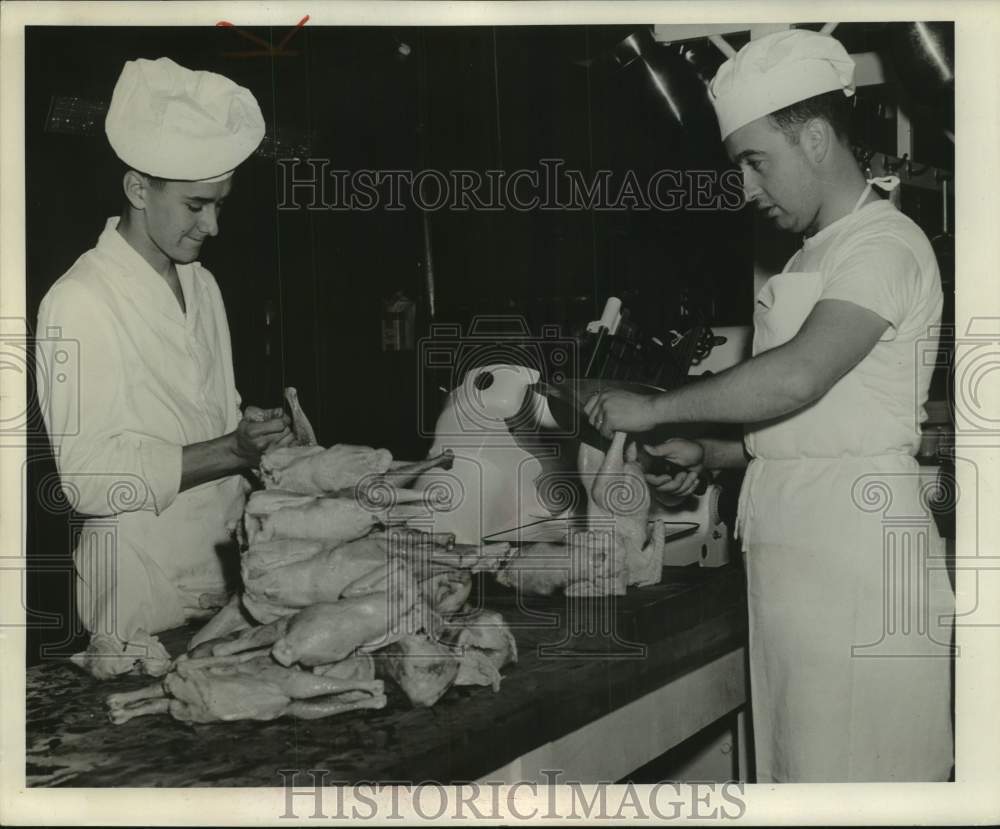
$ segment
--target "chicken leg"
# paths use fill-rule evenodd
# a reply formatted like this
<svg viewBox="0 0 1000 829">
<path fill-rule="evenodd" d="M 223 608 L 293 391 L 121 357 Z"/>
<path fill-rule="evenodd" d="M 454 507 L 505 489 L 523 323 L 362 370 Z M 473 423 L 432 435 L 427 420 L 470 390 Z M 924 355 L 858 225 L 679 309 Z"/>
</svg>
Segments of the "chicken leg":
<svg viewBox="0 0 1000 829">
<path fill-rule="evenodd" d="M 398 487 L 408 487 L 422 474 L 436 468 L 441 468 L 445 470 L 450 470 L 454 462 L 454 452 L 450 448 L 444 450 L 438 455 L 417 462 L 393 462 L 387 476 L 391 478 L 393 484 Z"/>
<path fill-rule="evenodd" d="M 302 446 L 312 446 L 318 444 L 315 433 L 299 402 L 297 391 L 294 387 L 287 387 L 284 391 L 284 396 L 288 404 L 292 419 L 292 429 L 296 440 L 296 444 Z"/>
<path fill-rule="evenodd" d="M 195 634 L 188 643 L 187 650 L 189 651 L 204 642 L 221 637 L 246 628 L 250 626 L 250 621 L 244 612 L 239 594 L 234 594 L 226 605 Z"/>
<path fill-rule="evenodd" d="M 234 654 L 261 647 L 272 645 L 284 636 L 291 617 L 282 617 L 267 624 L 248 628 L 220 639 L 202 643 L 199 647 L 215 656 L 222 656 Z"/>
</svg>

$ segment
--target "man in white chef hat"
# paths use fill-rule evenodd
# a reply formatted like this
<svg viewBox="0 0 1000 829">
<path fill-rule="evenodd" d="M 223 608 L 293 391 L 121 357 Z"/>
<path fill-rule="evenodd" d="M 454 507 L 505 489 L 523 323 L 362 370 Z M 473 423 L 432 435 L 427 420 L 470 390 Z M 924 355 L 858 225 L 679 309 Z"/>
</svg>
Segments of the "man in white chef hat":
<svg viewBox="0 0 1000 829">
<path fill-rule="evenodd" d="M 100 678 L 136 669 L 155 674 L 166 671 L 168 655 L 154 634 L 210 613 L 227 599 L 227 572 L 239 567 L 230 532 L 242 513 L 247 485 L 240 473 L 256 465 L 263 450 L 291 441 L 288 419 L 280 409 L 242 408 L 235 385 L 228 322 L 219 289 L 211 273 L 197 261 L 203 243 L 218 234 L 221 209 L 232 188 L 235 169 L 260 145 L 265 125 L 254 95 L 221 75 L 187 69 L 168 59 L 127 61 L 114 90 L 105 125 L 110 145 L 127 168 L 122 181 L 126 203 L 121 217 L 109 218 L 97 242 L 48 290 L 39 310 L 38 331 L 59 328 L 61 339 L 79 343 L 79 376 L 52 384 L 43 410 L 62 484 L 76 510 L 88 516 L 75 547 L 77 613 L 90 636 L 89 649 L 73 659 Z M 56 351 L 41 345 L 38 354 L 40 378 L 60 374 Z"/>
<path fill-rule="evenodd" d="M 891 187 L 899 180 L 866 181 L 851 151 L 849 134 L 854 62 L 836 39 L 805 30 L 786 30 L 753 40 L 721 66 L 710 88 L 727 154 L 742 170 L 746 200 L 784 230 L 803 235 L 802 246 L 755 300 L 753 358 L 724 372 L 652 399 L 610 392 L 588 401 L 588 415 L 602 431 L 644 432 L 657 424 L 712 421 L 746 423 L 744 442 L 670 440 L 650 450 L 688 468 L 686 473 L 651 480 L 668 493 L 690 493 L 700 469 L 747 466 L 737 518 L 748 578 L 751 686 L 758 782 L 925 781 L 948 780 L 952 761 L 949 642 L 954 598 L 942 565 L 945 549 L 921 495 L 916 454 L 932 370 L 917 344 L 932 338 L 942 310 L 942 292 L 934 252 L 919 227 L 871 189 L 873 183 Z"/>
</svg>

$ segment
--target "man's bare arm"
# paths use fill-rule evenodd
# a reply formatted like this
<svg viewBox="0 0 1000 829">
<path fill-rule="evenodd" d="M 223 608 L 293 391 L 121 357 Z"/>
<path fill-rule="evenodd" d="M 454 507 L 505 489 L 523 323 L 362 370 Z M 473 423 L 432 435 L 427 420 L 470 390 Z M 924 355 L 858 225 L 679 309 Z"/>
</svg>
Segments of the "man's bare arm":
<svg viewBox="0 0 1000 829">
<path fill-rule="evenodd" d="M 182 465 L 179 492 L 206 482 L 242 472 L 257 465 L 263 452 L 275 445 L 287 445 L 294 439 L 290 429 L 290 420 L 280 409 L 265 411 L 250 407 L 236 430 L 218 438 L 184 446 L 182 452 Z M 259 413 L 267 418 L 263 420 L 256 419 Z"/>
<path fill-rule="evenodd" d="M 703 466 L 709 469 L 737 469 L 746 467 L 749 459 L 746 453 L 743 442 L 738 440 L 700 439 L 704 452 Z"/>
<path fill-rule="evenodd" d="M 889 325 L 881 316 L 856 304 L 841 300 L 821 300 L 816 305 L 798 333 L 788 342 L 720 373 L 663 394 L 652 397 L 612 391 L 600 393 L 587 403 L 586 411 L 593 424 L 608 436 L 615 431 L 644 432 L 661 423 L 714 422 L 719 423 L 751 423 L 771 419 L 797 410 L 819 398 L 870 352 Z"/>
</svg>

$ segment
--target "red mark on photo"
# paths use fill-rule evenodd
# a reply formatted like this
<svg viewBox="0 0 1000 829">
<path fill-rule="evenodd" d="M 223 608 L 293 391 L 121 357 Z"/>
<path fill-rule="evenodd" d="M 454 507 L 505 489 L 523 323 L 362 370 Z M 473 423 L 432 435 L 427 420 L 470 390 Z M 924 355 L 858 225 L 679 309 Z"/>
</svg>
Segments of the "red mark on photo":
<svg viewBox="0 0 1000 829">
<path fill-rule="evenodd" d="M 277 46 L 276 46 L 253 34 L 237 27 L 233 23 L 224 20 L 216 23 L 216 27 L 232 28 L 243 37 L 262 48 L 261 49 L 236 52 L 229 52 L 223 53 L 223 57 L 233 57 L 237 58 L 256 57 L 297 56 L 299 51 L 285 49 L 291 39 L 305 24 L 309 19 L 309 15 L 306 15 L 290 30 Z"/>
</svg>

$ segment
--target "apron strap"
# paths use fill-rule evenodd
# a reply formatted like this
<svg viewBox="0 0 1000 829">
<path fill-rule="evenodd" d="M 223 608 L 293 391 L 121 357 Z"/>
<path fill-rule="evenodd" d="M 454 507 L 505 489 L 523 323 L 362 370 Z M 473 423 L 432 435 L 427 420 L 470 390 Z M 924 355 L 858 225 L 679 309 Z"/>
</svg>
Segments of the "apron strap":
<svg viewBox="0 0 1000 829">
<path fill-rule="evenodd" d="M 874 177 L 866 179 L 866 185 L 851 212 L 854 212 L 859 209 L 867 197 L 872 185 L 874 185 L 890 193 L 898 187 L 901 181 L 899 177 L 894 175 Z"/>
</svg>

